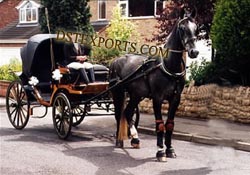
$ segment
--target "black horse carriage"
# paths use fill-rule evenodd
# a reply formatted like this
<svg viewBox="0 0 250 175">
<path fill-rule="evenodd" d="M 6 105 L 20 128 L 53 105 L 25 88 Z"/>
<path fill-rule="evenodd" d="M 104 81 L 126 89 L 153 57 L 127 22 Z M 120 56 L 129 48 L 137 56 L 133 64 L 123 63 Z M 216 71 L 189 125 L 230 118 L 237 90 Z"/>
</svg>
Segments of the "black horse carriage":
<svg viewBox="0 0 250 175">
<path fill-rule="evenodd" d="M 79 125 L 83 120 L 85 116 L 94 104 L 109 111 L 111 108 L 113 101 L 110 95 L 109 90 L 108 73 L 109 69 L 102 65 L 94 65 L 94 70 L 96 79 L 96 83 L 86 84 L 78 84 L 79 74 L 78 70 L 73 70 L 61 65 L 64 58 L 63 51 L 64 43 L 56 41 L 56 35 L 48 34 L 39 34 L 30 38 L 25 46 L 21 49 L 22 67 L 22 74 L 19 76 L 21 80 L 15 80 L 9 85 L 6 96 L 6 106 L 9 119 L 12 125 L 17 129 L 23 129 L 28 122 L 30 116 L 33 116 L 33 109 L 44 105 L 45 109 L 44 115 L 40 116 L 40 118 L 45 117 L 48 111 L 48 107 L 52 107 L 52 115 L 54 127 L 60 139 L 66 139 L 69 135 L 71 131 L 71 127 Z M 137 109 L 137 118 L 139 113 Z"/>
<path fill-rule="evenodd" d="M 46 107 L 52 106 L 52 114 L 54 126 L 60 138 L 67 138 L 71 130 L 71 126 L 79 124 L 83 120 L 83 116 L 86 112 L 86 107 L 94 103 L 102 103 L 109 104 L 113 103 L 115 110 L 115 117 L 117 126 L 116 135 L 116 146 L 123 147 L 123 140 L 127 138 L 129 128 L 131 139 L 131 145 L 136 148 L 140 148 L 140 141 L 136 129 L 139 119 L 138 103 L 144 98 L 151 98 L 153 102 L 153 106 L 155 118 L 157 141 L 157 146 L 158 150 L 156 156 L 159 161 L 165 161 L 166 156 L 174 158 L 176 155 L 171 143 L 174 126 L 174 119 L 176 111 L 180 103 L 181 94 L 185 83 L 185 63 L 183 59 L 183 54 L 186 50 L 190 58 L 196 58 L 199 53 L 195 45 L 196 36 L 198 33 L 198 28 L 195 22 L 196 10 L 189 13 L 182 9 L 179 18 L 168 37 L 164 46 L 168 49 L 168 56 L 152 58 L 146 56 L 131 54 L 127 54 L 113 61 L 110 66 L 110 70 L 102 66 L 96 66 L 96 79 L 101 82 L 93 85 L 79 86 L 75 85 L 74 73 L 66 67 L 54 64 L 62 62 L 64 57 L 62 54 L 63 43 L 57 43 L 52 35 L 38 35 L 31 38 L 27 44 L 22 50 L 23 72 L 20 77 L 21 81 L 14 81 L 9 87 L 6 97 L 7 112 L 10 120 L 13 126 L 18 129 L 24 128 L 28 121 L 30 115 L 32 115 L 32 106 L 38 103 Z M 164 122 L 161 111 L 162 105 L 164 101 L 168 101 L 169 106 L 167 120 Z M 111 92 L 113 101 L 110 99 L 109 92 Z M 81 103 L 85 105 L 85 108 L 80 107 Z M 132 119 L 136 110 L 136 118 Z M 164 152 L 164 142 L 166 147 Z M 162 141 L 165 136 L 165 142 Z M 128 105 L 124 105 L 127 101 Z"/>
</svg>

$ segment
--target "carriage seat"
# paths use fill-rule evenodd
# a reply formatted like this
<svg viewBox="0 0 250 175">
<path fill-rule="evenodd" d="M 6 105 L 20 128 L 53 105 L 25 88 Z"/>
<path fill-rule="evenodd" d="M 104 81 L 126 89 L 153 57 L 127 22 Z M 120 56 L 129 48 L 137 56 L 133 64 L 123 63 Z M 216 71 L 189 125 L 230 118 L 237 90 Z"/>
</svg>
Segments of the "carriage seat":
<svg viewBox="0 0 250 175">
<path fill-rule="evenodd" d="M 108 76 L 109 70 L 107 67 L 99 64 L 95 64 L 93 65 L 94 69 L 95 77 L 96 81 L 106 81 L 108 80 Z"/>
<path fill-rule="evenodd" d="M 102 65 L 98 64 L 94 64 L 93 67 L 94 68 L 95 80 L 98 82 L 103 82 L 108 81 L 108 77 L 109 69 L 106 67 Z M 58 63 L 58 67 L 59 67 L 62 74 L 69 74 L 72 78 L 73 79 L 77 79 L 78 74 L 79 76 L 79 71 L 75 69 L 71 68 L 67 68 L 66 66 L 60 65 Z M 88 71 L 87 72 L 88 74 Z"/>
</svg>

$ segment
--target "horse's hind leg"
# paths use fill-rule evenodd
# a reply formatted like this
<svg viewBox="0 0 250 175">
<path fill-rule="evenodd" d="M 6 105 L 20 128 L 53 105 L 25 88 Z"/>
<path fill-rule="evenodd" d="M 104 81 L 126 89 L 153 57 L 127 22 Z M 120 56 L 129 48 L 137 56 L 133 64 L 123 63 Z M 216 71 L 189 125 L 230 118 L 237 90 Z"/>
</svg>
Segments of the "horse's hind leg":
<svg viewBox="0 0 250 175">
<path fill-rule="evenodd" d="M 175 114 L 180 102 L 180 95 L 175 95 L 173 99 L 169 101 L 168 119 L 167 120 L 165 124 L 166 131 L 165 136 L 165 142 L 166 148 L 167 146 L 166 153 L 167 157 L 174 158 L 176 158 L 176 155 L 174 149 L 173 149 L 171 141 L 172 141 L 172 136 L 174 128 L 174 118 Z"/>
<path fill-rule="evenodd" d="M 121 149 L 123 146 L 123 141 L 118 139 L 120 124 L 121 116 L 124 108 L 124 104 L 125 94 L 123 91 L 112 91 L 113 102 L 115 110 L 115 117 L 117 126 L 116 135 L 116 147 L 120 147 Z"/>
<path fill-rule="evenodd" d="M 129 126 L 130 132 L 131 138 L 132 136 L 131 142 L 131 146 L 135 148 L 140 148 L 140 141 L 138 135 L 138 133 L 136 129 L 134 124 L 133 117 L 135 110 L 135 109 L 138 105 L 140 101 L 140 98 L 138 97 L 133 97 L 131 96 L 129 101 L 128 104 L 125 109 L 124 114 L 126 116 Z"/>
<path fill-rule="evenodd" d="M 161 107 L 161 102 L 158 100 L 153 100 L 153 105 L 155 116 L 156 127 L 157 139 L 157 145 L 158 149 L 156 155 L 157 160 L 162 162 L 166 161 L 166 155 L 164 149 L 163 140 L 165 127 L 164 129 L 164 121 L 162 120 Z"/>
</svg>

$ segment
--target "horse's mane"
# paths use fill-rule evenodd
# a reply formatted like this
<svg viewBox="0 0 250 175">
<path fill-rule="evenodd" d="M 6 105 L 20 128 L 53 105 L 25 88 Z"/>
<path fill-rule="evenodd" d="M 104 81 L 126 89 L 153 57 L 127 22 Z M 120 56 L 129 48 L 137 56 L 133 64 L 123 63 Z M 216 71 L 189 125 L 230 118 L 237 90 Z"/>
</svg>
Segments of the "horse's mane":
<svg viewBox="0 0 250 175">
<path fill-rule="evenodd" d="M 178 23 L 180 19 L 179 18 L 173 27 L 173 28 L 171 32 L 167 37 L 166 40 L 166 45 L 165 43 L 166 48 L 171 48 L 173 44 L 175 33 L 176 32 Z"/>
</svg>

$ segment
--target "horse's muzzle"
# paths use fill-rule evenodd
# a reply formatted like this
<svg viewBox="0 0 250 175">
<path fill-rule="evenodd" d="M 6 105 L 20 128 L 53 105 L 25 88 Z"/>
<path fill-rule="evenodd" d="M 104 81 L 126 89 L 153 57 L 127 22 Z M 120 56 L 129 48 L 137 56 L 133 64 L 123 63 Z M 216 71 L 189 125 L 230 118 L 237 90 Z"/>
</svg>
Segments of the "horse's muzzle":
<svg viewBox="0 0 250 175">
<path fill-rule="evenodd" d="M 199 51 L 195 49 L 190 49 L 188 52 L 189 57 L 192 58 L 197 58 L 197 57 L 199 53 Z"/>
</svg>

